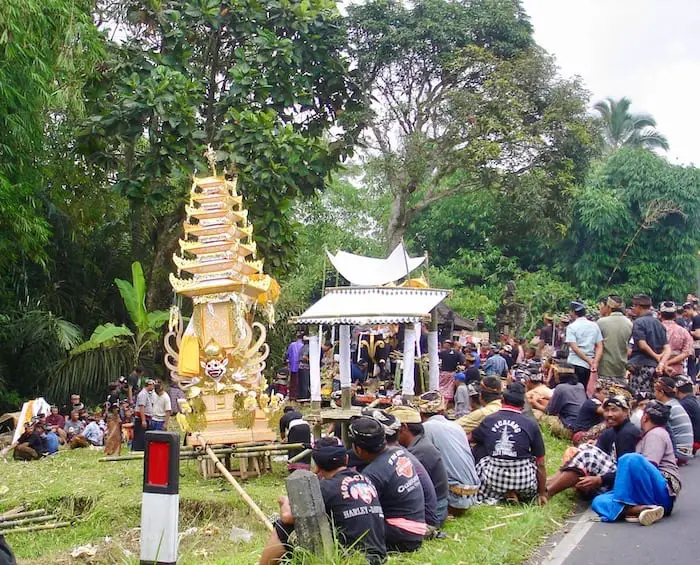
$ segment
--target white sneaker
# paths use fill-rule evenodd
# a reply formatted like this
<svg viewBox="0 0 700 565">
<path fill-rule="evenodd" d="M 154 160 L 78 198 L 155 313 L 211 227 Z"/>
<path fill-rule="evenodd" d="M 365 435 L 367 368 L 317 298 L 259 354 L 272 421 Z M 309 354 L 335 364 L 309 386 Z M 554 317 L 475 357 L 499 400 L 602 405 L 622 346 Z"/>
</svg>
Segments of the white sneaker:
<svg viewBox="0 0 700 565">
<path fill-rule="evenodd" d="M 649 508 L 642 511 L 639 515 L 639 523 L 644 526 L 648 526 L 653 524 L 663 518 L 664 514 L 664 509 L 660 506 L 653 506 Z"/>
</svg>

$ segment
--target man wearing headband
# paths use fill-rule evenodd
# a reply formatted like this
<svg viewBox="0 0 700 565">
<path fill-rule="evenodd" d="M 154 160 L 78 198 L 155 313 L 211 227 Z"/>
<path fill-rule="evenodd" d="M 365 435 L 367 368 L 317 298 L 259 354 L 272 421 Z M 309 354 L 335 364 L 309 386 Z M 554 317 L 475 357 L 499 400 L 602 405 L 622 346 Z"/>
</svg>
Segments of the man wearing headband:
<svg viewBox="0 0 700 565">
<path fill-rule="evenodd" d="M 677 315 L 675 302 L 669 301 L 665 301 L 660 304 L 659 310 L 661 318 L 661 322 L 666 331 L 668 343 L 670 350 L 670 356 L 666 364 L 665 373 L 669 376 L 673 377 L 680 375 L 684 372 L 684 361 L 694 353 L 693 344 L 693 339 L 688 331 L 676 323 Z"/>
<path fill-rule="evenodd" d="M 419 478 L 412 462 L 403 448 L 387 448 L 384 427 L 375 419 L 363 416 L 350 422 L 349 434 L 354 452 L 366 465 L 363 470 L 363 474 L 368 477 L 377 490 L 380 502 L 384 512 L 386 546 L 389 551 L 410 552 L 419 549 L 427 532 L 424 507 L 425 501 Z"/>
<path fill-rule="evenodd" d="M 502 383 L 500 377 L 491 375 L 483 378 L 479 386 L 481 408 L 472 411 L 465 416 L 456 421 L 462 428 L 466 434 L 470 434 L 483 420 L 487 416 L 496 412 L 501 409 L 501 395 Z"/>
<path fill-rule="evenodd" d="M 575 368 L 567 363 L 558 363 L 555 369 L 555 379 L 558 383 L 555 388 L 545 410 L 545 415 L 541 420 L 549 425 L 553 434 L 564 439 L 571 439 L 578 415 L 581 407 L 587 398 L 583 385 L 579 383 L 576 375 Z"/>
<path fill-rule="evenodd" d="M 320 479 L 320 487 L 326 512 L 334 529 L 337 541 L 345 548 L 364 552 L 370 565 L 378 565 L 386 560 L 386 548 L 384 540 L 384 517 L 376 489 L 369 479 L 362 474 L 347 467 L 347 453 L 345 448 L 336 438 L 326 437 L 317 441 L 313 448 L 313 458 L 316 471 Z M 275 524 L 275 530 L 271 535 L 261 557 L 260 563 L 266 565 L 280 562 L 288 548 L 287 544 L 289 535 L 294 528 L 294 521 L 287 497 L 280 497 L 280 518 Z"/>
<path fill-rule="evenodd" d="M 550 498 L 560 492 L 569 488 L 576 488 L 578 492 L 588 495 L 612 488 L 614 482 L 618 458 L 627 453 L 634 453 L 640 435 L 638 429 L 629 421 L 630 409 L 628 398 L 621 394 L 608 396 L 602 403 L 607 427 L 599 436 L 595 445 L 584 442 L 574 449 L 573 454 L 563 465 L 556 474 L 547 480 L 547 490 Z"/>
<path fill-rule="evenodd" d="M 543 437 L 537 423 L 522 414 L 522 410 L 525 404 L 525 386 L 521 383 L 517 382 L 509 384 L 503 395 L 503 408 L 485 419 L 472 433 L 476 453 L 479 460 L 476 467 L 481 483 L 477 496 L 478 503 L 495 504 L 503 500 L 529 502 L 537 497 L 538 503 L 543 504 L 547 503 L 546 488 L 545 449 Z"/>
<path fill-rule="evenodd" d="M 446 469 L 440 452 L 425 436 L 420 413 L 414 407 L 397 405 L 386 410 L 395 416 L 402 423 L 398 435 L 399 443 L 418 459 L 426 470 L 432 482 L 435 491 L 437 520 L 440 525 L 445 521 L 448 511 L 448 479 Z"/>
<path fill-rule="evenodd" d="M 676 498 L 681 488 L 681 484 L 671 439 L 665 427 L 670 413 L 670 408 L 657 400 L 650 400 L 646 406 L 641 420 L 643 435 L 636 447 L 636 453 L 627 454 L 619 458 L 612 490 L 598 496 L 593 500 L 592 509 L 601 516 L 602 521 L 614 521 L 622 517 L 627 521 L 639 523 L 645 526 L 652 524 L 671 513 Z"/>
<path fill-rule="evenodd" d="M 628 361 L 630 368 L 630 385 L 633 393 L 642 392 L 654 392 L 654 381 L 657 375 L 663 374 L 670 352 L 665 328 L 651 313 L 652 302 L 650 297 L 646 295 L 636 295 L 631 302 L 636 317 L 633 323 L 632 338 L 633 343 L 631 353 Z"/>
<path fill-rule="evenodd" d="M 673 442 L 675 454 L 680 464 L 684 464 L 692 457 L 694 438 L 692 424 L 688 415 L 676 397 L 676 383 L 674 379 L 670 377 L 664 376 L 657 379 L 654 391 L 656 400 L 662 402 L 670 408 L 670 412 L 668 422 L 668 427 Z"/>
<path fill-rule="evenodd" d="M 700 405 L 694 393 L 694 386 L 692 380 L 687 376 L 683 375 L 676 378 L 676 394 L 679 402 L 686 412 L 691 422 L 693 429 L 693 455 L 700 447 Z"/>
<path fill-rule="evenodd" d="M 570 348 L 567 361 L 574 367 L 575 373 L 579 381 L 586 390 L 591 372 L 597 373 L 597 364 L 603 352 L 603 339 L 600 329 L 596 323 L 586 319 L 586 306 L 580 302 L 574 301 L 570 303 L 573 322 L 568 325 L 566 332 L 566 342 Z"/>
<path fill-rule="evenodd" d="M 426 469 L 417 457 L 408 450 L 405 454 L 411 461 L 419 478 L 424 497 L 425 505 L 425 521 L 429 529 L 426 537 L 431 538 L 442 525 L 444 521 L 438 518 L 437 503 L 437 498 L 435 488 L 431 478 Z M 399 432 L 401 428 L 401 423 L 395 415 L 383 410 L 370 409 L 373 413 L 369 417 L 377 419 L 384 428 L 387 446 L 391 448 L 399 447 Z M 363 409 L 363 415 L 367 415 Z"/>
<path fill-rule="evenodd" d="M 628 349 L 628 344 L 631 337 L 633 324 L 624 314 L 624 303 L 618 295 L 609 295 L 599 306 L 600 317 L 597 322 L 603 338 L 603 349 L 598 364 L 598 377 L 601 382 L 610 381 L 618 384 L 626 383 Z"/>
<path fill-rule="evenodd" d="M 474 460 L 466 435 L 459 425 L 446 419 L 443 414 L 444 410 L 444 401 L 439 392 L 430 390 L 419 397 L 416 403 L 420 412 L 426 439 L 436 447 L 441 453 L 449 481 L 448 504 L 448 512 L 452 515 L 460 515 L 474 503 L 474 497 L 479 483 Z"/>
</svg>

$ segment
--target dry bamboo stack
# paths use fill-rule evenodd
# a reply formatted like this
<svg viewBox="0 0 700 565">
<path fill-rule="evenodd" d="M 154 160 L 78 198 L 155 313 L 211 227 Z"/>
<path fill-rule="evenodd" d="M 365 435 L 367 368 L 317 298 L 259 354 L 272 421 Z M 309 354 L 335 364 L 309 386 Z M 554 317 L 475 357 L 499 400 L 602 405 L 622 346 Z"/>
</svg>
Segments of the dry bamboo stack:
<svg viewBox="0 0 700 565">
<path fill-rule="evenodd" d="M 45 530 L 51 530 L 71 526 L 70 521 L 58 521 L 58 517 L 52 514 L 48 514 L 45 509 L 31 510 L 27 510 L 23 507 L 18 507 L 0 515 L 0 535 L 4 535 Z"/>
</svg>

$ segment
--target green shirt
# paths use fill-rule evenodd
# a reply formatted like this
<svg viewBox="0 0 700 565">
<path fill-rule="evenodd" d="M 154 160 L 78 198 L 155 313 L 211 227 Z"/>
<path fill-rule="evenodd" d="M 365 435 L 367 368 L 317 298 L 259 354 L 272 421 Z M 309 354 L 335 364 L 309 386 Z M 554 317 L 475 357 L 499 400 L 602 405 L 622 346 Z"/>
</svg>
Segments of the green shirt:
<svg viewBox="0 0 700 565">
<path fill-rule="evenodd" d="M 603 377 L 609 377 L 624 378 L 626 375 L 627 351 L 628 344 L 632 333 L 632 322 L 620 312 L 614 312 L 608 316 L 600 318 L 597 322 L 600 328 L 604 341 L 604 348 L 602 357 L 599 364 L 598 371 L 599 375 Z"/>
</svg>

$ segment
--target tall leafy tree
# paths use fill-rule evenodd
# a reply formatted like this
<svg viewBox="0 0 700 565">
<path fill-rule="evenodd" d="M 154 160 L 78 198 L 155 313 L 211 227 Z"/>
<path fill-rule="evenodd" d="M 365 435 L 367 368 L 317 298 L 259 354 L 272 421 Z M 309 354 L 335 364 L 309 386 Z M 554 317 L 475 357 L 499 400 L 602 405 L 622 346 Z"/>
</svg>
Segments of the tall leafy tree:
<svg viewBox="0 0 700 565">
<path fill-rule="evenodd" d="M 645 114 L 634 114 L 630 112 L 631 100 L 624 97 L 618 100 L 609 97 L 605 100 L 599 101 L 594 105 L 594 109 L 600 114 L 602 125 L 602 136 L 608 150 L 615 150 L 623 147 L 649 149 L 647 150 L 661 149 L 665 151 L 669 149 L 668 141 L 656 128 L 656 122 L 652 116 Z"/>
<path fill-rule="evenodd" d="M 428 207 L 446 197 L 489 189 L 502 189 L 518 185 L 518 177 L 534 170 L 546 170 L 537 183 L 556 193 L 571 184 L 580 165 L 573 163 L 574 147 L 588 143 L 584 96 L 579 86 L 558 80 L 551 59 L 534 44 L 531 25 L 519 2 L 423 0 L 411 4 L 392 0 L 376 0 L 348 7 L 352 47 L 366 95 L 373 102 L 374 118 L 364 137 L 376 182 L 393 198 L 387 225 L 388 248 L 393 248 L 399 242 L 415 217 Z M 582 152 L 584 168 L 587 156 Z"/>
</svg>

